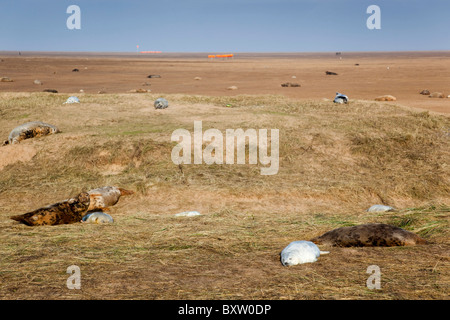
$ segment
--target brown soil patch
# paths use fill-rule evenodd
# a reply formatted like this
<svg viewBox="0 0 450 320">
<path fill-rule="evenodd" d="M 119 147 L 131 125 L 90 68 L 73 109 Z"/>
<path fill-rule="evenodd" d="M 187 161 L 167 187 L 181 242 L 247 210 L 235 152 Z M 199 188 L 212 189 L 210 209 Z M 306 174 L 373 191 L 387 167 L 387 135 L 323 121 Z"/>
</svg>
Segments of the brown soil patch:
<svg viewBox="0 0 450 320">
<path fill-rule="evenodd" d="M 2 170 L 5 166 L 19 162 L 26 162 L 31 160 L 35 156 L 37 152 L 34 147 L 27 145 L 16 144 L 12 145 L 9 145 L 1 147 L 0 152 L 0 170 Z"/>
</svg>

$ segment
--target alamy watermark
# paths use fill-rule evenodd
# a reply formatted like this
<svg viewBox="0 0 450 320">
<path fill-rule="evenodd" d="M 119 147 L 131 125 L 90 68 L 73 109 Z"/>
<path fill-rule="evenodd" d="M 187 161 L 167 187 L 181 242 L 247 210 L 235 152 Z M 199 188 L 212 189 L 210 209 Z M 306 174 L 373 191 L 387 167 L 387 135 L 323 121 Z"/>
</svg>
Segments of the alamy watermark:
<svg viewBox="0 0 450 320">
<path fill-rule="evenodd" d="M 66 21 L 66 25 L 69 30 L 77 30 L 81 29 L 81 8 L 77 5 L 71 5 L 67 7 L 66 12 L 67 14 L 71 14 Z M 381 8 L 377 5 L 371 5 L 367 8 L 366 13 L 371 15 L 367 18 L 366 23 L 367 28 L 370 30 L 378 29 L 377 30 L 381 29 Z"/>
<path fill-rule="evenodd" d="M 379 6 L 375 5 L 371 5 L 367 8 L 366 13 L 372 15 L 367 18 L 366 25 L 369 30 L 380 29 L 381 29 L 381 10 Z"/>
<path fill-rule="evenodd" d="M 79 267 L 75 265 L 72 265 L 67 268 L 66 273 L 70 274 L 66 282 L 67 288 L 72 290 L 75 289 L 81 289 L 81 271 Z"/>
<path fill-rule="evenodd" d="M 375 265 L 371 265 L 367 268 L 366 273 L 371 274 L 367 280 L 366 283 L 368 289 L 381 289 L 381 271 L 379 266 Z"/>
<path fill-rule="evenodd" d="M 67 7 L 66 13 L 71 15 L 67 18 L 66 23 L 67 28 L 70 30 L 77 29 L 81 29 L 81 11 L 79 6 L 75 5 L 69 5 L 71 6 Z"/>
<path fill-rule="evenodd" d="M 268 129 L 249 129 L 245 130 L 241 129 L 226 129 L 224 139 L 224 135 L 219 129 L 209 129 L 203 132 L 202 125 L 202 121 L 194 121 L 194 127 L 193 138 L 189 131 L 185 129 L 178 129 L 173 132 L 171 137 L 171 141 L 175 141 L 179 143 L 172 149 L 171 156 L 173 163 L 178 164 L 192 164 L 192 149 L 193 151 L 193 164 L 235 164 L 235 148 L 236 150 L 236 164 L 246 164 L 246 141 L 248 140 L 248 164 L 257 164 L 259 158 L 259 163 L 268 167 L 261 167 L 261 175 L 273 175 L 278 173 L 279 167 L 279 129 L 270 129 L 270 155 L 268 154 L 269 148 Z M 203 148 L 203 142 L 209 142 L 204 149 Z M 224 141 L 225 139 L 225 155 L 224 152 Z"/>
</svg>

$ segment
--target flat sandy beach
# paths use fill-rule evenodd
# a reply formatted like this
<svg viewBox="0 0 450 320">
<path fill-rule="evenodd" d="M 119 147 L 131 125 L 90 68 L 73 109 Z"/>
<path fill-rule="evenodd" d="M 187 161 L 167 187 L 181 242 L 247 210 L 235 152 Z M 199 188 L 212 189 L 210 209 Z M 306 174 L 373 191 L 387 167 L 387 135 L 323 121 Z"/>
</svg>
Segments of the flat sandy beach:
<svg viewBox="0 0 450 320">
<path fill-rule="evenodd" d="M 398 99 L 394 104 L 442 113 L 450 113 L 450 98 L 436 99 L 418 93 L 425 89 L 434 92 L 442 92 L 446 98 L 450 93 L 450 51 L 434 51 L 432 52 L 407 52 L 343 53 L 337 56 L 335 52 L 325 53 L 235 53 L 233 58 L 208 59 L 208 53 L 168 53 L 146 54 L 106 53 L 70 53 L 20 52 L 0 52 L 0 77 L 10 77 L 14 82 L 0 82 L 0 92 L 40 92 L 46 89 L 54 89 L 61 93 L 78 94 L 82 89 L 86 93 L 123 93 L 142 88 L 156 94 L 173 93 L 214 96 L 277 94 L 296 99 L 333 99 L 336 92 L 341 92 L 356 100 L 372 100 L 381 95 L 393 95 Z M 282 87 L 281 84 L 286 82 L 297 83 L 301 87 Z M 326 75 L 325 71 L 332 71 L 339 75 Z M 44 84 L 40 85 L 34 84 L 34 80 L 39 80 Z M 148 78 L 149 75 L 160 75 L 160 78 Z M 227 90 L 232 86 L 238 87 L 234 90 Z M 71 72 L 76 68 L 80 72 Z"/>
</svg>

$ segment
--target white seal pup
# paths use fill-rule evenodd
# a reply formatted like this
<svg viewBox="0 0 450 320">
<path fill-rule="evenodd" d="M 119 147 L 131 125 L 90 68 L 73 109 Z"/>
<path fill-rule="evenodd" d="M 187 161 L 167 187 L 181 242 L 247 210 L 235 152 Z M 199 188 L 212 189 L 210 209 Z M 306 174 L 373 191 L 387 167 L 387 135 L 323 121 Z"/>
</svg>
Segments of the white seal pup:
<svg viewBox="0 0 450 320">
<path fill-rule="evenodd" d="M 395 211 L 395 209 L 393 207 L 384 205 L 374 205 L 365 211 L 370 212 L 384 212 Z"/>
<path fill-rule="evenodd" d="M 79 99 L 77 98 L 79 97 L 73 96 L 69 97 L 63 104 L 69 104 L 76 103 L 80 103 Z"/>
<path fill-rule="evenodd" d="M 328 254 L 328 251 L 320 251 L 317 245 L 309 241 L 300 240 L 292 242 L 286 247 L 282 250 L 281 255 L 281 263 L 285 266 L 291 266 L 299 264 L 307 263 L 311 263 L 317 261 L 317 258 L 322 254 Z"/>
<path fill-rule="evenodd" d="M 338 92 L 336 92 L 336 95 L 333 101 L 334 103 L 343 104 L 345 103 L 346 105 L 348 102 L 348 96 L 344 94 L 342 94 Z"/>
<path fill-rule="evenodd" d="M 155 109 L 164 109 L 168 107 L 169 105 L 168 101 L 166 99 L 162 98 L 159 98 L 155 100 L 154 105 Z"/>
<path fill-rule="evenodd" d="M 113 223 L 114 221 L 112 217 L 108 214 L 101 211 L 97 211 L 95 212 L 91 212 L 87 214 L 82 218 L 81 222 L 84 223 L 98 224 L 107 223 Z"/>
<path fill-rule="evenodd" d="M 188 212 L 183 212 L 175 214 L 174 216 L 179 217 L 189 217 L 202 215 L 199 212 L 195 211 L 186 211 Z"/>
</svg>

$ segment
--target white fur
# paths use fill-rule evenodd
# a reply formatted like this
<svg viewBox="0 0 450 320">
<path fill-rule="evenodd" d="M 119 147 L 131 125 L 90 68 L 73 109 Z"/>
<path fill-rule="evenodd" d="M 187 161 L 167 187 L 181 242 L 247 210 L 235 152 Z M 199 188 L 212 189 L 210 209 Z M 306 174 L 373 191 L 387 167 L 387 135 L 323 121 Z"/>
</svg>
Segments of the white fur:
<svg viewBox="0 0 450 320">
<path fill-rule="evenodd" d="M 195 211 L 187 211 L 189 212 L 184 212 L 175 214 L 175 216 L 179 217 L 182 216 L 186 217 L 197 216 L 202 215 L 199 212 Z"/>
<path fill-rule="evenodd" d="M 100 212 L 93 212 L 86 215 L 82 218 L 82 222 L 87 223 L 92 223 L 96 224 L 105 223 L 113 223 L 113 218 L 108 214 L 98 211 Z"/>
<path fill-rule="evenodd" d="M 367 209 L 367 212 L 384 212 L 396 210 L 394 208 L 389 206 L 383 205 L 374 205 Z"/>
<path fill-rule="evenodd" d="M 62 104 L 80 103 L 78 102 L 80 102 L 78 98 L 76 96 L 72 96 L 70 97 L 66 100 L 67 101 Z"/>
<path fill-rule="evenodd" d="M 321 251 L 313 242 L 301 240 L 302 241 L 295 241 L 290 243 L 287 247 L 282 250 L 281 255 L 281 263 L 285 266 L 291 266 L 299 264 L 315 262 L 320 255 L 330 253 L 326 251 Z"/>
</svg>

